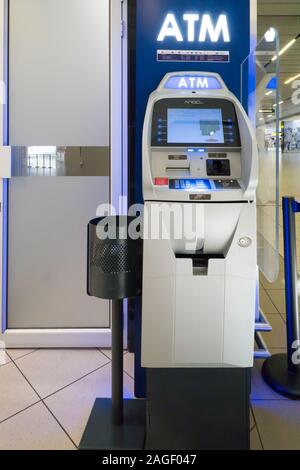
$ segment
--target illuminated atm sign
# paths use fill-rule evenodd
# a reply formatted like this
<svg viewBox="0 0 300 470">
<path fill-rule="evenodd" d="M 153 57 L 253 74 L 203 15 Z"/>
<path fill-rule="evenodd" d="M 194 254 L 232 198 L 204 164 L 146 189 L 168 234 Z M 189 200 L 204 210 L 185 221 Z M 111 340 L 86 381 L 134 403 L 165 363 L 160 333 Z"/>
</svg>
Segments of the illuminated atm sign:
<svg viewBox="0 0 300 470">
<path fill-rule="evenodd" d="M 163 87 L 167 89 L 188 90 L 218 90 L 223 88 L 223 87 L 219 80 L 215 77 L 211 76 L 189 75 L 174 75 L 169 78 Z"/>
<path fill-rule="evenodd" d="M 173 38 L 178 42 L 186 41 L 192 43 L 197 42 L 202 43 L 210 41 L 214 43 L 222 41 L 228 44 L 231 40 L 227 16 L 228 15 L 222 14 L 218 16 L 217 20 L 213 20 L 210 14 L 205 14 L 201 15 L 196 13 L 185 13 L 180 19 L 176 17 L 176 15 L 172 13 L 168 13 L 164 21 L 161 29 L 157 38 L 157 42 L 163 42 L 167 39 Z"/>
</svg>

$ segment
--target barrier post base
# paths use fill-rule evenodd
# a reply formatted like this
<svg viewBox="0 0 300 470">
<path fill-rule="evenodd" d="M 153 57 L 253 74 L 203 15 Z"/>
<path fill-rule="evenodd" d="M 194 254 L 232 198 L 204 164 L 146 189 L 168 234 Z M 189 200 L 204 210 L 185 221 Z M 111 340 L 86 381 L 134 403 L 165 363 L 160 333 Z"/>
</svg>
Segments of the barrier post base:
<svg viewBox="0 0 300 470">
<path fill-rule="evenodd" d="M 264 379 L 269 386 L 278 393 L 286 397 L 294 399 L 300 399 L 300 373 L 294 372 L 290 372 L 288 368 L 288 359 L 287 354 L 277 354 L 266 360 L 263 366 L 262 370 L 262 374 Z"/>
</svg>

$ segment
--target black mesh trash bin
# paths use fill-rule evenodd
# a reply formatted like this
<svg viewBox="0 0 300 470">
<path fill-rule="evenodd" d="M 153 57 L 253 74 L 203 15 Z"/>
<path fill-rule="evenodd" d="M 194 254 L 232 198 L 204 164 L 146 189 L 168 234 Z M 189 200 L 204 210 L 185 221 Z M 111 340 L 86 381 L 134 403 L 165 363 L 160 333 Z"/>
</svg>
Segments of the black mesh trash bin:
<svg viewBox="0 0 300 470">
<path fill-rule="evenodd" d="M 135 239 L 131 239 L 128 235 L 129 228 L 131 223 L 135 223 L 135 219 L 132 217 L 115 216 L 95 219 L 90 222 L 88 228 L 88 285 L 87 289 L 89 295 L 104 299 L 123 299 L 133 297 L 140 296 L 142 291 L 142 256 L 143 244 L 141 238 Z"/>
<path fill-rule="evenodd" d="M 88 295 L 103 299 L 112 299 L 112 399 L 97 399 L 94 406 L 84 434 L 80 444 L 80 449 L 142 449 L 145 437 L 145 403 L 140 400 L 123 400 L 123 334 L 124 330 L 123 307 L 123 299 L 134 297 L 142 295 L 142 265 L 143 243 L 139 232 L 140 228 L 134 217 L 117 216 L 93 219 L 88 226 L 88 264 L 87 287 Z"/>
</svg>

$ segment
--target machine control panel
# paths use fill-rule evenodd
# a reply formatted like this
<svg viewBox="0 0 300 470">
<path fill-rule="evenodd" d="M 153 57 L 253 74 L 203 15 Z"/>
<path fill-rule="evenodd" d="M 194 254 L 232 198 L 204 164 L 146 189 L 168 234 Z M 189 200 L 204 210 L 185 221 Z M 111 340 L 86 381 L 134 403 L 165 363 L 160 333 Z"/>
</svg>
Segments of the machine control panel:
<svg viewBox="0 0 300 470">
<path fill-rule="evenodd" d="M 229 149 L 225 152 L 211 152 L 209 148 L 196 147 L 192 148 L 180 149 L 174 148 L 172 153 L 166 152 L 162 149 L 154 149 L 151 158 L 153 181 L 153 185 L 158 189 L 167 189 L 181 191 L 195 191 L 200 192 L 224 190 L 229 189 L 231 190 L 242 189 L 238 181 L 241 180 L 241 156 L 240 149 Z"/>
<path fill-rule="evenodd" d="M 252 154 L 254 150 L 250 124 L 240 103 L 229 91 L 219 77 L 213 73 L 207 76 L 216 78 L 223 84 L 220 89 L 208 89 L 194 93 L 187 89 L 176 89 L 164 87 L 175 75 L 169 74 L 155 92 L 150 95 L 146 113 L 143 138 L 143 175 L 145 200 L 176 201 L 204 200 L 217 201 L 239 201 L 255 197 L 252 184 L 254 169 Z M 176 73 L 176 79 L 183 74 Z M 195 72 L 194 77 L 201 76 Z"/>
</svg>

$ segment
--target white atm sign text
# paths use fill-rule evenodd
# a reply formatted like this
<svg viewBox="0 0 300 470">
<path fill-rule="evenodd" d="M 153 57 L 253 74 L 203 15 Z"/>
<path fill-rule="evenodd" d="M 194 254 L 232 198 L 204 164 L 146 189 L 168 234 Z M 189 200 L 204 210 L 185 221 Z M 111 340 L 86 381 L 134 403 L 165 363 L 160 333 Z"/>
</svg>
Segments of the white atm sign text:
<svg viewBox="0 0 300 470">
<path fill-rule="evenodd" d="M 173 38 L 178 42 L 188 41 L 189 43 L 198 42 L 203 43 L 209 41 L 216 43 L 221 41 L 228 43 L 231 41 L 227 15 L 221 14 L 215 22 L 210 15 L 206 14 L 201 15 L 196 13 L 185 13 L 182 18 L 177 18 L 175 14 L 171 13 L 168 13 L 157 38 L 157 42 L 163 42 L 167 39 Z M 183 21 L 183 26 L 181 26 L 180 21 Z"/>
</svg>

